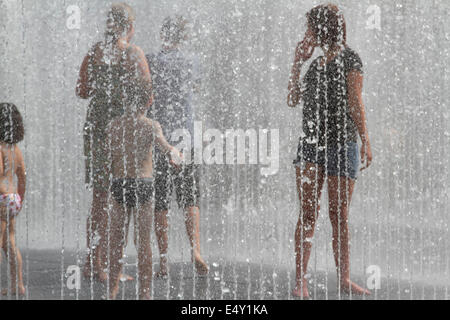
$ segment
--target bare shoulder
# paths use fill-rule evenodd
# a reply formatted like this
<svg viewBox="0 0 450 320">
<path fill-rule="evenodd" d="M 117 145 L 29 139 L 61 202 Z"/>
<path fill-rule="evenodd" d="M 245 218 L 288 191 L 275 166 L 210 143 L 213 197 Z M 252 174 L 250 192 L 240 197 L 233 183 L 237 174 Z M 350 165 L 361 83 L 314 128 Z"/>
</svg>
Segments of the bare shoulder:
<svg viewBox="0 0 450 320">
<path fill-rule="evenodd" d="M 97 63 L 100 61 L 103 55 L 103 46 L 102 42 L 98 42 L 93 45 L 88 53 L 88 56 L 94 59 L 92 60 L 95 61 Z"/>
<path fill-rule="evenodd" d="M 139 61 L 146 59 L 145 56 L 144 51 L 138 46 L 134 44 L 131 44 L 128 48 L 128 53 L 130 60 Z"/>
<path fill-rule="evenodd" d="M 148 132 L 154 134 L 152 133 L 157 133 L 162 132 L 162 128 L 159 122 L 155 120 L 146 117 L 142 119 L 144 127 L 146 130 Z"/>
</svg>

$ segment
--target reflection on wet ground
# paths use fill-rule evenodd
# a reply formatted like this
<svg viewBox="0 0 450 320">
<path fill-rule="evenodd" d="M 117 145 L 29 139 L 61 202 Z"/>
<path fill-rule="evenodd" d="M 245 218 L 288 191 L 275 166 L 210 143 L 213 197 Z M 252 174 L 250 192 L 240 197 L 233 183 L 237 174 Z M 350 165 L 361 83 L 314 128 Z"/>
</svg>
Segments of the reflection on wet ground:
<svg viewBox="0 0 450 320">
<path fill-rule="evenodd" d="M 278 299 L 283 300 L 294 299 L 290 293 L 294 284 L 294 270 L 276 269 L 270 266 L 228 261 L 215 258 L 208 261 L 215 261 L 210 264 L 210 272 L 208 276 L 202 277 L 195 275 L 192 264 L 179 262 L 171 264 L 169 277 L 165 280 L 155 279 L 153 283 L 153 298 L 160 300 L 231 300 L 236 299 L 243 300 Z M 28 285 L 28 299 L 39 300 L 58 299 L 75 300 L 105 299 L 106 286 L 95 281 L 90 281 L 81 277 L 80 290 L 67 288 L 68 277 L 61 272 L 63 265 L 65 272 L 70 265 L 76 265 L 77 257 L 76 252 L 65 252 L 63 262 L 60 251 L 24 251 L 24 269 L 25 281 Z M 309 294 L 315 299 L 321 300 L 328 299 L 332 300 L 341 299 L 345 300 L 354 299 L 448 299 L 448 287 L 382 278 L 380 288 L 367 297 L 360 297 L 338 294 L 335 274 L 318 271 L 310 276 Z M 132 300 L 136 298 L 136 281 L 121 283 L 121 289 L 118 299 Z M 125 273 L 136 276 L 136 264 L 126 264 Z M 4 259 L 1 266 L 2 282 L 2 289 L 6 284 L 6 263 Z M 356 276 L 354 280 L 361 284 L 365 284 L 367 280 Z M 158 264 L 154 264 L 154 273 L 158 268 Z M 129 262 L 135 259 L 131 256 Z"/>
</svg>

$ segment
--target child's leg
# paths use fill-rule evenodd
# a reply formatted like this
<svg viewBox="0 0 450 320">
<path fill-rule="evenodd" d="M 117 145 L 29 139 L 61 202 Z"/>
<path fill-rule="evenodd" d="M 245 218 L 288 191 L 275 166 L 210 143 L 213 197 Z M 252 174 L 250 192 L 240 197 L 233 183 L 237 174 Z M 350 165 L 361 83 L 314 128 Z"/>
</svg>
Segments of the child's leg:
<svg viewBox="0 0 450 320">
<path fill-rule="evenodd" d="M 136 223 L 137 236 L 136 242 L 138 254 L 138 264 L 139 286 L 139 299 L 143 300 L 147 300 L 151 298 L 152 265 L 152 254 L 150 241 L 150 237 L 152 222 L 152 205 L 151 201 L 149 201 L 141 206 L 137 209 L 136 218 L 137 216 Z"/>
<path fill-rule="evenodd" d="M 159 211 L 155 212 L 155 233 L 157 240 L 159 250 L 160 254 L 160 269 L 157 274 L 158 277 L 164 277 L 168 275 L 167 259 L 168 245 L 168 220 L 167 216 L 169 211 Z"/>
<path fill-rule="evenodd" d="M 109 277 L 110 295 L 110 299 L 114 300 L 118 294 L 119 286 L 120 276 L 122 269 L 122 262 L 120 262 L 123 256 L 123 251 L 125 240 L 125 230 L 126 216 L 127 214 L 122 205 L 117 204 L 114 200 L 113 209 L 110 216 L 111 222 L 109 240 L 109 261 Z"/>
<path fill-rule="evenodd" d="M 4 251 L 8 258 L 10 266 L 11 293 L 14 294 L 18 288 L 20 296 L 25 294 L 25 288 L 23 282 L 22 261 L 22 257 L 20 252 L 16 245 L 15 234 L 15 218 L 10 218 L 9 223 L 2 221 L 2 228 L 3 242 L 2 246 Z"/>
</svg>

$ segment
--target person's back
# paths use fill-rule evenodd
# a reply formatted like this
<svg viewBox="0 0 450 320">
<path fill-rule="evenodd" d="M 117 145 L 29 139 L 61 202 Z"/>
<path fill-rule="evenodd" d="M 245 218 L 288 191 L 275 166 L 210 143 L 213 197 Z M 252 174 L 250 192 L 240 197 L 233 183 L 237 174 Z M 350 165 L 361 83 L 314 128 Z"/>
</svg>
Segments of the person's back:
<svg viewBox="0 0 450 320">
<path fill-rule="evenodd" d="M 154 131 L 160 130 L 159 125 L 155 127 L 155 123 L 150 119 L 143 117 L 137 119 L 125 115 L 114 120 L 111 124 L 111 151 L 112 160 L 111 167 L 113 178 L 148 178 L 152 177 L 152 153 L 154 137 Z"/>
<path fill-rule="evenodd" d="M 160 124 L 156 121 L 146 118 L 145 113 L 146 109 L 144 105 L 138 105 L 137 110 L 126 112 L 123 116 L 116 119 L 111 122 L 108 129 L 108 134 L 110 137 L 111 165 L 110 172 L 113 178 L 111 190 L 116 201 L 121 204 L 125 203 L 126 207 L 133 208 L 139 204 L 145 204 L 153 194 L 153 147 L 158 147 L 162 154 L 168 154 L 170 158 L 178 152 L 168 143 L 163 134 Z M 132 106 L 127 109 L 133 109 Z"/>
<path fill-rule="evenodd" d="M 196 81 L 196 69 L 194 61 L 176 48 L 164 49 L 156 55 L 147 55 L 147 59 L 152 73 L 152 77 L 154 93 L 154 106 L 149 112 L 149 117 L 160 122 L 165 136 L 170 139 L 173 132 L 177 129 L 187 129 L 193 137 L 193 110 L 192 106 L 193 88 Z"/>
<path fill-rule="evenodd" d="M 99 129 L 104 129 L 109 121 L 115 117 L 123 115 L 125 106 L 129 104 L 127 92 L 131 90 L 135 86 L 135 82 L 142 78 L 137 65 L 138 47 L 131 45 L 122 48 L 116 44 L 100 42 L 96 44 L 92 50 L 91 59 L 91 76 L 92 86 L 95 93 L 91 102 L 91 112 L 89 120 L 98 124 Z"/>
<path fill-rule="evenodd" d="M 16 219 L 22 208 L 22 204 L 24 200 L 26 184 L 25 166 L 23 156 L 18 144 L 24 137 L 24 132 L 23 121 L 19 111 L 14 104 L 6 103 L 1 103 L 0 106 L 0 219 L 1 223 L 0 234 L 1 245 L 8 258 L 10 266 L 11 289 L 11 293 L 15 293 L 18 288 L 20 296 L 25 294 L 25 288 L 23 283 L 22 266 L 22 258 L 19 250 L 16 246 L 15 236 L 16 230 Z M 17 177 L 17 186 L 15 179 Z"/>
<path fill-rule="evenodd" d="M 4 143 L 0 144 L 1 159 L 0 161 L 2 165 L 0 168 L 0 194 L 4 195 L 9 194 L 17 193 L 17 187 L 14 180 L 14 177 L 18 171 L 23 171 L 23 157 L 21 151 L 19 147 L 15 145 L 11 145 Z"/>
</svg>

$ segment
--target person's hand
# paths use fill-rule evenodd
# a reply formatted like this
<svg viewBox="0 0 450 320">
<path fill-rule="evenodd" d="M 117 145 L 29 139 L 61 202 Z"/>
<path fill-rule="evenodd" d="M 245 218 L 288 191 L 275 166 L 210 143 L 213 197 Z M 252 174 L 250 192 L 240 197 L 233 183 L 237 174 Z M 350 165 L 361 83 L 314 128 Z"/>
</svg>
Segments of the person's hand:
<svg viewBox="0 0 450 320">
<path fill-rule="evenodd" d="M 295 51 L 295 58 L 294 65 L 289 84 L 288 88 L 289 94 L 288 92 L 287 103 L 289 107 L 294 107 L 299 104 L 301 97 L 301 90 L 300 85 L 298 81 L 298 77 L 300 76 L 300 68 L 301 64 L 309 59 L 313 55 L 314 49 L 317 45 L 314 36 L 313 32 L 308 28 L 305 35 L 303 40 L 300 42 L 298 44 Z"/>
<path fill-rule="evenodd" d="M 299 85 L 297 84 L 292 85 L 290 84 L 288 89 L 289 91 L 287 98 L 287 103 L 289 107 L 294 107 L 299 104 L 301 97 L 301 90 Z"/>
<path fill-rule="evenodd" d="M 174 147 L 173 146 L 171 150 L 169 153 L 170 158 L 169 163 L 173 166 L 178 169 L 180 169 L 184 159 L 182 154 L 179 150 Z"/>
<path fill-rule="evenodd" d="M 298 43 L 295 54 L 296 58 L 297 59 L 301 62 L 304 62 L 311 58 L 314 52 L 314 50 L 317 45 L 314 35 L 311 29 L 308 28 L 302 41 Z"/>
<path fill-rule="evenodd" d="M 364 140 L 361 147 L 361 160 L 362 166 L 360 170 L 361 171 L 366 169 L 371 165 L 372 159 L 372 153 L 370 144 L 369 140 Z"/>
</svg>

